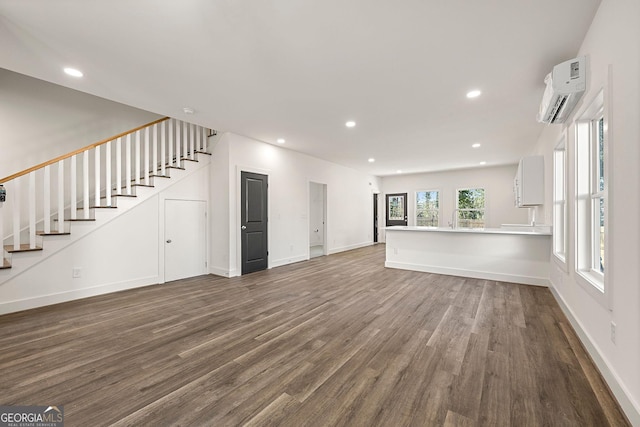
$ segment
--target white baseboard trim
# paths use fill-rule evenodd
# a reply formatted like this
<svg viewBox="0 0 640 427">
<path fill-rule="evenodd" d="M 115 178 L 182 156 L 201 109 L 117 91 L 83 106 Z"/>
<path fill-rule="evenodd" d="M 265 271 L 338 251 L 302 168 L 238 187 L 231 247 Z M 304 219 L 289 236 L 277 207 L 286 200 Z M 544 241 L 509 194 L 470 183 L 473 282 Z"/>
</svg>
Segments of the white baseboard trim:
<svg viewBox="0 0 640 427">
<path fill-rule="evenodd" d="M 385 261 L 385 267 L 399 269 L 416 271 L 473 278 L 531 285 L 541 286 L 546 287 L 550 286 L 550 282 L 548 278 L 540 277 L 535 277 L 507 274 L 480 271 L 427 265 L 406 263 L 390 261 Z"/>
<path fill-rule="evenodd" d="M 369 242 L 364 242 L 356 244 L 344 246 L 343 247 L 333 248 L 328 249 L 328 253 L 329 255 L 346 251 L 352 250 L 374 245 L 372 241 L 367 241 Z"/>
<path fill-rule="evenodd" d="M 31 298 L 0 303 L 0 315 L 42 307 L 46 306 L 110 293 L 152 285 L 158 284 L 160 279 L 157 275 L 120 282 L 105 284 L 92 287 L 39 296 Z"/>
<path fill-rule="evenodd" d="M 298 256 L 270 261 L 269 266 L 269 268 L 273 268 L 278 267 L 285 265 L 294 263 L 308 260 L 308 256 L 306 255 L 300 255 Z"/>
<path fill-rule="evenodd" d="M 231 277 L 231 272 L 227 269 L 216 267 L 210 267 L 209 269 L 209 273 L 218 276 L 227 277 L 225 278 Z"/>
<path fill-rule="evenodd" d="M 584 329 L 581 323 L 576 317 L 565 301 L 552 284 L 549 288 L 567 318 L 576 332 L 580 340 L 599 370 L 621 407 L 623 411 L 633 426 L 640 426 L 640 404 L 634 400 L 626 387 L 619 377 L 611 367 L 607 359 L 601 352 L 599 348 Z"/>
</svg>

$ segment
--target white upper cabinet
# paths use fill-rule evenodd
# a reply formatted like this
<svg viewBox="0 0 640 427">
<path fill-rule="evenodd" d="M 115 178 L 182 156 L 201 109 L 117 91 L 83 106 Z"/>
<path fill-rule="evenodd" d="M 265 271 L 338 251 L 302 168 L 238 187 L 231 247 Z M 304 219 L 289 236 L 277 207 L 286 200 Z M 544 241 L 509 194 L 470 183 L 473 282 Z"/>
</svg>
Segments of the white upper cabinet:
<svg viewBox="0 0 640 427">
<path fill-rule="evenodd" d="M 527 207 L 541 205 L 544 203 L 544 156 L 532 156 L 525 157 L 520 160 L 516 176 L 514 180 L 515 205 L 518 207 Z"/>
</svg>

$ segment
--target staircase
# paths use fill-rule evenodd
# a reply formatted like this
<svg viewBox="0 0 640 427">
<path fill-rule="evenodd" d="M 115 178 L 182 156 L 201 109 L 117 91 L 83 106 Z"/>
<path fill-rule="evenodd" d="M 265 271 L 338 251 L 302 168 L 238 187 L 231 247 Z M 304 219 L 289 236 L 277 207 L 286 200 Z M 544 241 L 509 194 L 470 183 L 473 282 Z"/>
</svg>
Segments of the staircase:
<svg viewBox="0 0 640 427">
<path fill-rule="evenodd" d="M 97 227 L 135 205 L 140 192 L 150 192 L 157 184 L 168 185 L 163 182 L 170 180 L 172 171 L 183 173 L 190 163 L 199 161 L 199 156 L 210 156 L 208 138 L 214 132 L 203 127 L 166 117 L 83 148 L 0 180 L 6 192 L 6 202 L 0 202 L 0 241 L 3 247 L 0 268 L 0 284 L 45 259 L 71 242 L 73 233 L 85 234 L 91 232 L 91 227 Z M 16 261 L 21 265 L 16 272 Z"/>
</svg>

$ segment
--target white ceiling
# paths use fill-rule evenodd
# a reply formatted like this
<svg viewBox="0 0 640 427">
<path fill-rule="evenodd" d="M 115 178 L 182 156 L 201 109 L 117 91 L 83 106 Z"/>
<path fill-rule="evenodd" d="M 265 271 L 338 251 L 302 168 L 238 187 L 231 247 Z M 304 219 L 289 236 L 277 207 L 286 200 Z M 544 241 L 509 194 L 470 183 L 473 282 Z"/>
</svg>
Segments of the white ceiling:
<svg viewBox="0 0 640 427">
<path fill-rule="evenodd" d="M 182 108 L 188 105 L 197 111 L 189 120 L 222 131 L 229 131 L 274 144 L 277 138 L 286 138 L 285 147 L 377 175 L 394 174 L 399 168 L 405 173 L 475 167 L 483 160 L 489 165 L 513 163 L 530 152 L 544 126 L 534 120 L 544 88 L 543 79 L 555 64 L 575 56 L 601 0 L 506 0 L 480 1 L 458 0 L 245 0 L 0 0 L 0 67 L 164 115 L 185 118 Z M 86 76 L 75 80 L 61 73 L 64 66 L 78 67 Z M 465 98 L 466 91 L 478 88 L 484 93 L 475 100 Z M 358 126 L 349 130 L 343 124 L 354 119 Z M 482 143 L 482 148 L 471 149 L 471 143 Z"/>
</svg>

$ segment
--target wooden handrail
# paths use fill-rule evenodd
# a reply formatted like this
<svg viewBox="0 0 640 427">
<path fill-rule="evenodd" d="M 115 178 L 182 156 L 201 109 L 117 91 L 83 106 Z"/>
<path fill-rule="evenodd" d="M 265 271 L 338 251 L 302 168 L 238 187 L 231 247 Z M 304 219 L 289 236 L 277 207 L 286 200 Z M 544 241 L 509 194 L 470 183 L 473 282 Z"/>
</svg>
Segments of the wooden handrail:
<svg viewBox="0 0 640 427">
<path fill-rule="evenodd" d="M 165 117 L 124 132 L 89 145 L 53 159 L 6 177 L 0 180 L 0 184 L 3 184 L 14 179 L 58 162 L 62 160 L 66 159 L 90 149 L 94 148 L 116 139 L 127 135 L 170 119 L 170 117 Z"/>
</svg>

